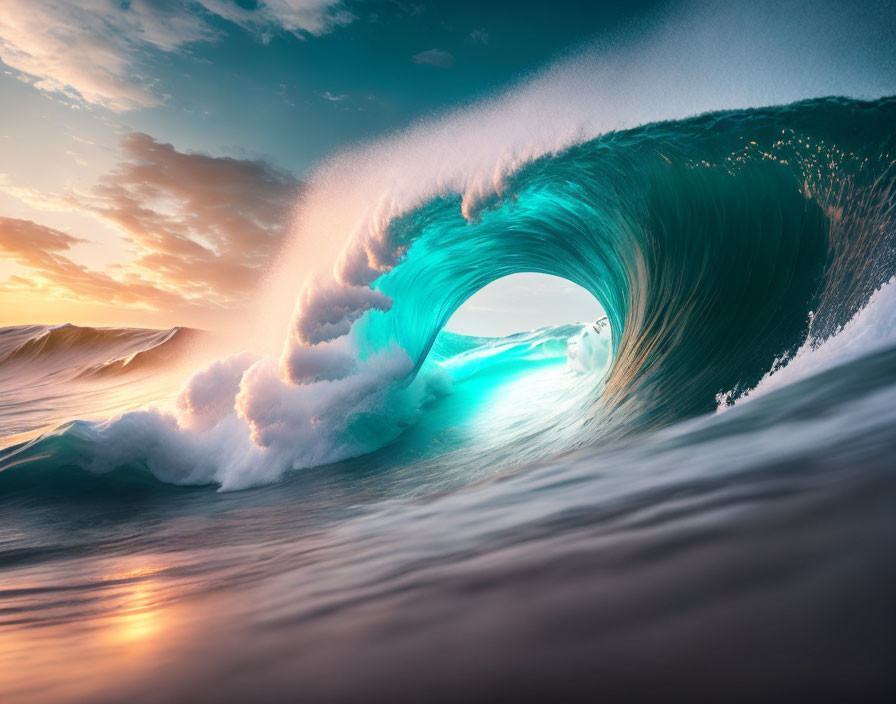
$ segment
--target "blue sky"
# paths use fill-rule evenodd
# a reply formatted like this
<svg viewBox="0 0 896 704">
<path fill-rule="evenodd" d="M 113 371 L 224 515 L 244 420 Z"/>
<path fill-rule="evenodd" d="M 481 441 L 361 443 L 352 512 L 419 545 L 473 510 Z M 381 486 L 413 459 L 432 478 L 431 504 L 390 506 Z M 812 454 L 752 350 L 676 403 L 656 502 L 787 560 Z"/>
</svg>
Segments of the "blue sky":
<svg viewBox="0 0 896 704">
<path fill-rule="evenodd" d="M 165 55 L 158 68 L 170 101 L 133 117 L 134 128 L 205 150 L 249 151 L 270 158 L 299 173 L 340 146 L 399 128 L 419 118 L 471 100 L 515 80 L 567 49 L 650 13 L 655 3 L 637 2 L 606 4 L 574 0 L 557 5 L 541 2 L 498 3 L 468 2 L 350 2 L 337 5 L 355 18 L 323 35 L 299 37 L 286 31 L 274 31 L 269 38 L 230 26 L 221 19 L 213 22 L 223 35 L 220 40 L 193 46 L 188 54 Z"/>
</svg>

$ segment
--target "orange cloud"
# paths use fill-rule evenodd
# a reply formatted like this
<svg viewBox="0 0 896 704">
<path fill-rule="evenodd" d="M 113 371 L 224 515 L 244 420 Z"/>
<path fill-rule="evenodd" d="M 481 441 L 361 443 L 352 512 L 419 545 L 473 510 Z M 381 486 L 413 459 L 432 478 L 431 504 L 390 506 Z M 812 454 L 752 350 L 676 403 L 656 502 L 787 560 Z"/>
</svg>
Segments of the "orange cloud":
<svg viewBox="0 0 896 704">
<path fill-rule="evenodd" d="M 300 187 L 295 177 L 264 162 L 182 153 L 141 133 L 128 135 L 121 144 L 125 159 L 87 194 L 74 197 L 79 208 L 120 228 L 139 252 L 133 266 L 155 273 L 190 297 L 207 297 L 223 304 L 237 300 L 254 287 L 259 276 L 279 247 Z"/>
<path fill-rule="evenodd" d="M 84 240 L 28 220 L 0 218 L 0 251 L 34 274 L 33 278 L 11 275 L 1 289 L 5 292 L 44 290 L 58 297 L 164 311 L 235 309 L 245 302 L 279 249 L 289 224 L 291 212 L 302 184 L 288 172 L 261 161 L 185 153 L 141 133 L 128 134 L 121 143 L 122 160 L 90 189 L 49 195 L 28 188 L 0 186 L 6 192 L 40 209 L 78 211 L 113 225 L 133 249 L 133 260 L 102 272 L 75 263 L 67 252 Z"/>
<path fill-rule="evenodd" d="M 0 217 L 0 251 L 31 271 L 33 276 L 25 277 L 12 274 L 0 288 L 0 293 L 7 294 L 40 292 L 58 297 L 143 307 L 176 307 L 183 303 L 181 298 L 133 275 L 117 280 L 102 272 L 93 271 L 74 262 L 62 253 L 84 240 L 28 220 Z"/>
</svg>

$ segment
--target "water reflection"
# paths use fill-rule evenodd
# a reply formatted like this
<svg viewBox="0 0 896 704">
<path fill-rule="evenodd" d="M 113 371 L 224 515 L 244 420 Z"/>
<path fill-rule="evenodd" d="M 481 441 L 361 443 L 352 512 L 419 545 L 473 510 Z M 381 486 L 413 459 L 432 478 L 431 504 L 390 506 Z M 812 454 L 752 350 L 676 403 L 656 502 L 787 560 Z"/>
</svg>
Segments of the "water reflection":
<svg viewBox="0 0 896 704">
<path fill-rule="evenodd" d="M 10 693 L 18 701 L 40 701 L 50 698 L 71 701 L 97 690 L 114 691 L 144 673 L 164 667 L 172 651 L 172 639 L 183 642 L 193 621 L 173 597 L 184 588 L 165 576 L 169 566 L 160 563 L 134 565 L 132 558 L 111 563 L 98 578 L 80 573 L 71 562 L 56 565 L 56 578 L 48 572 L 14 582 L 0 592 L 0 691 Z"/>
</svg>

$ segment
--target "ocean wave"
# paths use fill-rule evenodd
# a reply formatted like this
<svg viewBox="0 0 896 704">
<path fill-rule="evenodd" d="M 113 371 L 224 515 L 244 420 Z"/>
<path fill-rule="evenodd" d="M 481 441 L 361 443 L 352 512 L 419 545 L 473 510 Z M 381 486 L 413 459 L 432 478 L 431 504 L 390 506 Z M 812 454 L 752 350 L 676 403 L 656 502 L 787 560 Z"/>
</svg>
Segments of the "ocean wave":
<svg viewBox="0 0 896 704">
<path fill-rule="evenodd" d="M 65 324 L 57 326 L 17 326 L 0 329 L 0 374 L 14 373 L 27 376 L 32 369 L 46 372 L 48 368 L 67 372 L 72 378 L 125 373 L 158 365 L 164 365 L 189 352 L 191 346 L 202 333 L 196 329 L 177 327 L 166 330 L 156 330 L 133 328 L 97 328 Z"/>
<path fill-rule="evenodd" d="M 773 108 L 715 113 L 680 122 L 654 124 L 600 137 L 516 169 L 471 213 L 463 194 L 446 192 L 389 220 L 375 218 L 357 232 L 340 257 L 333 281 L 309 284 L 300 297 L 281 367 L 296 388 L 317 382 L 322 366 L 331 381 L 363 372 L 365 359 L 396 349 L 409 356 L 415 373 L 422 368 L 442 327 L 464 300 L 488 283 L 513 273 L 536 272 L 563 277 L 592 292 L 607 312 L 613 340 L 613 364 L 608 378 L 578 412 L 595 420 L 573 444 L 594 442 L 600 436 L 659 426 L 714 409 L 722 392 L 732 401 L 756 385 L 772 365 L 790 359 L 807 339 L 824 340 L 841 328 L 894 272 L 894 99 L 866 102 L 831 98 Z"/>
<path fill-rule="evenodd" d="M 310 280 L 301 293 L 280 360 L 244 354 L 217 361 L 194 375 L 182 388 L 174 412 L 148 408 L 96 426 L 91 440 L 66 459 L 98 473 L 137 463 L 164 481 L 236 489 L 276 481 L 285 471 L 336 462 L 398 443 L 409 428 L 432 417 L 447 426 L 462 425 L 478 401 L 472 395 L 446 419 L 432 409 L 463 384 L 490 398 L 490 422 L 437 450 L 449 454 L 463 442 L 479 464 L 505 467 L 667 426 L 738 400 L 811 343 L 854 334 L 848 323 L 894 273 L 894 167 L 896 99 L 867 102 L 829 97 L 779 107 L 721 112 L 606 134 L 511 168 L 472 204 L 468 194 L 447 189 L 426 200 L 374 213 L 360 224 L 336 261 L 332 276 Z M 590 291 L 607 312 L 606 334 L 589 342 L 577 331 L 543 330 L 499 341 L 461 341 L 441 331 L 451 316 L 473 293 L 497 279 L 525 271 L 560 276 Z M 549 399 L 550 415 L 538 413 L 538 398 Z M 892 306 L 882 304 L 878 318 L 892 320 Z M 554 367 L 536 383 L 545 359 Z"/>
</svg>

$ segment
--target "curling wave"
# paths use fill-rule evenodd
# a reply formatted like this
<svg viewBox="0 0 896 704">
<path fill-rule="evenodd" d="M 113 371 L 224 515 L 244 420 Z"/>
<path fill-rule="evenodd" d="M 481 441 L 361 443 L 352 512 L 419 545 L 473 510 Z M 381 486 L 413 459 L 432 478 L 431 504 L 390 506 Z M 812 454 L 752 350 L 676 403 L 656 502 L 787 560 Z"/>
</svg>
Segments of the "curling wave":
<svg viewBox="0 0 896 704">
<path fill-rule="evenodd" d="M 893 273 L 894 123 L 896 100 L 866 102 L 825 98 L 777 108 L 716 113 L 681 122 L 655 124 L 602 137 L 537 160 L 503 179 L 495 193 L 472 206 L 464 194 L 443 194 L 403 214 L 362 227 L 342 255 L 333 281 L 307 286 L 300 299 L 281 367 L 295 388 L 353 378 L 370 370 L 370 361 L 394 354 L 404 363 L 394 375 L 408 381 L 424 368 L 429 350 L 452 313 L 473 293 L 503 276 L 527 271 L 564 277 L 590 291 L 606 309 L 612 334 L 614 363 L 608 378 L 583 397 L 571 446 L 595 442 L 599 438 L 655 427 L 715 409 L 721 396 L 729 403 L 756 385 L 771 367 L 782 367 L 807 340 L 824 341 L 846 323 Z M 273 440 L 269 434 L 289 412 L 287 404 L 280 404 L 284 417 L 245 415 L 262 445 Z"/>
<path fill-rule="evenodd" d="M 611 133 L 505 169 L 490 192 L 444 191 L 421 202 L 378 209 L 360 222 L 329 278 L 311 280 L 301 292 L 280 362 L 246 353 L 218 361 L 191 377 L 180 393 L 177 412 L 142 411 L 78 431 L 77 445 L 48 453 L 47 441 L 14 448 L 0 458 L 0 465 L 52 456 L 99 472 L 137 463 L 165 481 L 238 488 L 276 480 L 287 469 L 315 466 L 372 452 L 399 440 L 464 378 L 482 379 L 485 360 L 512 362 L 490 376 L 493 399 L 516 394 L 504 383 L 511 377 L 531 393 L 539 359 L 562 360 L 561 371 L 538 392 L 551 397 L 551 414 L 532 412 L 467 440 L 464 462 L 508 466 L 667 425 L 733 403 L 807 347 L 815 347 L 841 330 L 894 274 L 896 99 L 867 102 L 831 97 L 771 108 L 729 111 Z M 586 340 L 588 329 L 539 331 L 527 337 L 489 342 L 452 339 L 441 329 L 467 298 L 496 279 L 524 271 L 560 276 L 590 291 L 607 312 L 606 330 L 597 343 Z M 442 424 L 452 426 L 475 405 L 472 400 Z"/>
</svg>

